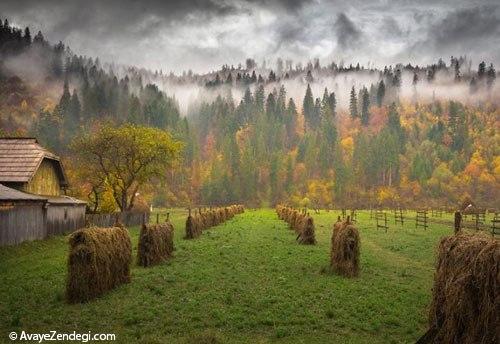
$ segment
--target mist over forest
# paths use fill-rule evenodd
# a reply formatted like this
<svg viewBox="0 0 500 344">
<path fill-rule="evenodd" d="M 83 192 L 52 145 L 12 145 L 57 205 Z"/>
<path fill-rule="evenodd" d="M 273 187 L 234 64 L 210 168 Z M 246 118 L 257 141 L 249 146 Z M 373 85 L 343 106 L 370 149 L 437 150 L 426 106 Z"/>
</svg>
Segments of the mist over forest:
<svg viewBox="0 0 500 344">
<path fill-rule="evenodd" d="M 248 10 L 247 19 L 259 16 L 274 27 L 280 43 L 275 51 L 257 47 L 258 57 L 227 52 L 228 61 L 212 64 L 213 54 L 208 54 L 206 63 L 191 60 L 196 50 L 184 54 L 193 67 L 180 70 L 169 63 L 182 57 L 165 58 L 165 69 L 149 61 L 147 51 L 139 59 L 114 58 L 94 44 L 76 48 L 62 41 L 51 41 L 29 24 L 23 28 L 3 18 L 0 28 L 0 129 L 3 136 L 35 136 L 44 145 L 62 156 L 72 178 L 70 193 L 87 200 L 94 211 L 109 211 L 118 208 L 109 185 L 93 185 L 75 153 L 73 141 L 102 127 L 129 124 L 166 130 L 183 145 L 181 159 L 160 178 L 154 178 L 143 184 L 135 206 L 211 205 L 237 203 L 259 206 L 288 202 L 296 206 L 321 207 L 346 206 L 353 207 L 442 205 L 452 206 L 467 198 L 484 206 L 494 206 L 500 192 L 499 121 L 500 86 L 497 80 L 498 51 L 476 39 L 468 25 L 482 21 L 489 23 L 487 36 L 498 31 L 497 7 L 487 4 L 432 16 L 419 7 L 428 17 L 412 17 L 413 21 L 426 23 L 438 31 L 427 32 L 434 39 L 403 46 L 390 56 L 367 42 L 377 37 L 369 19 L 361 26 L 362 16 L 340 8 L 330 27 L 334 46 L 316 52 L 309 37 L 328 37 L 305 24 L 303 32 L 288 22 L 292 18 L 315 18 L 321 28 L 326 24 L 315 3 L 297 2 L 296 6 L 279 2 L 273 4 L 286 12 L 282 23 L 266 17 L 260 2 L 242 1 L 226 8 L 215 6 L 213 17 L 205 18 L 211 26 L 215 17 L 225 21 Z M 409 13 L 401 12 L 395 19 L 385 16 L 380 26 L 403 39 L 419 36 L 417 30 L 404 32 L 401 20 Z M 32 19 L 38 24 L 41 19 L 11 11 L 16 23 Z M 177 30 L 192 30 L 191 18 L 182 16 Z M 470 49 L 446 43 L 461 32 L 463 45 L 470 44 Z M 143 33 L 132 36 L 140 47 L 150 34 L 146 26 Z M 79 35 L 78 22 L 67 37 L 70 42 Z M 56 37 L 64 30 L 49 26 L 49 36 Z M 381 6 L 363 7 L 368 11 L 384 11 Z M 302 43 L 304 49 L 292 49 L 292 42 Z M 457 55 L 440 55 L 445 47 Z M 224 36 L 216 41 L 223 46 L 229 40 Z M 391 50 L 390 39 L 386 39 L 383 49 Z M 110 24 L 103 24 L 102 31 L 111 30 Z M 254 32 L 263 26 L 252 23 Z M 71 9 L 71 2 L 60 10 Z M 159 51 L 163 45 L 157 37 Z M 92 55 L 81 54 L 90 49 Z"/>
</svg>

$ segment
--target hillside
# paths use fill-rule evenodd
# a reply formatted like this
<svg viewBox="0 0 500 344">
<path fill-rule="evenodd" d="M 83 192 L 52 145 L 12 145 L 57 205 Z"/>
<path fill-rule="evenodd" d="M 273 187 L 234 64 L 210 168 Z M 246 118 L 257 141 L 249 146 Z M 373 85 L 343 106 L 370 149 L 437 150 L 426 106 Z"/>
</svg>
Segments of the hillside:
<svg viewBox="0 0 500 344">
<path fill-rule="evenodd" d="M 98 58 L 78 56 L 61 42 L 54 45 L 46 41 L 41 31 L 32 38 L 29 28 L 23 30 L 10 26 L 6 20 L 0 27 L 0 129 L 4 135 L 34 135 L 45 145 L 62 155 L 70 170 L 73 194 L 90 200 L 87 182 L 73 164 L 70 142 L 81 133 L 91 132 L 105 123 L 146 125 L 168 130 L 185 144 L 182 163 L 167 174 L 167 184 L 152 180 L 141 195 L 142 200 L 158 206 L 173 205 L 243 203 L 251 205 L 269 205 L 284 201 L 307 207 L 436 206 L 455 206 L 467 197 L 482 207 L 496 207 L 500 194 L 499 88 L 493 64 L 481 62 L 476 69 L 466 57 L 451 57 L 449 64 L 441 60 L 429 66 L 398 65 L 379 68 L 354 64 L 349 66 L 333 62 L 323 66 L 316 60 L 305 64 L 279 59 L 271 68 L 248 59 L 244 66 L 222 66 L 219 70 L 204 74 L 185 73 L 178 75 L 132 67 L 101 63 Z M 108 209 L 115 206 L 104 188 L 100 196 Z"/>
</svg>

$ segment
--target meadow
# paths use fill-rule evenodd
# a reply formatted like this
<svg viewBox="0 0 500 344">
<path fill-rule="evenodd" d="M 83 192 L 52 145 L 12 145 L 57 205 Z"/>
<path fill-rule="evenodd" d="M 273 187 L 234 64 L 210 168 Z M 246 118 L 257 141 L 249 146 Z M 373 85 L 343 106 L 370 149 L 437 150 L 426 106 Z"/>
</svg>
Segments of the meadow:
<svg viewBox="0 0 500 344">
<path fill-rule="evenodd" d="M 205 231 L 199 239 L 183 240 L 186 211 L 178 209 L 170 212 L 175 229 L 175 250 L 173 259 L 154 267 L 143 268 L 133 265 L 131 283 L 122 286 L 89 303 L 72 305 L 65 304 L 66 261 L 68 252 L 67 237 L 62 236 L 0 249 L 0 342 L 9 342 L 7 335 L 12 331 L 47 332 L 51 330 L 73 332 L 116 333 L 118 343 L 342 343 L 413 343 L 426 331 L 428 308 L 431 298 L 436 246 L 441 237 L 453 233 L 451 225 L 433 224 L 426 230 L 415 227 L 414 217 L 410 215 L 404 226 L 394 224 L 392 215 L 388 216 L 390 228 L 387 232 L 377 230 L 367 211 L 359 212 L 357 217 L 361 238 L 361 272 L 358 278 L 346 279 L 329 272 L 329 259 L 331 228 L 340 211 L 311 213 L 315 220 L 317 245 L 305 246 L 296 244 L 294 232 L 289 230 L 286 223 L 278 219 L 274 209 L 248 210 L 223 224 Z M 137 253 L 138 228 L 130 228 L 135 259 Z"/>
</svg>

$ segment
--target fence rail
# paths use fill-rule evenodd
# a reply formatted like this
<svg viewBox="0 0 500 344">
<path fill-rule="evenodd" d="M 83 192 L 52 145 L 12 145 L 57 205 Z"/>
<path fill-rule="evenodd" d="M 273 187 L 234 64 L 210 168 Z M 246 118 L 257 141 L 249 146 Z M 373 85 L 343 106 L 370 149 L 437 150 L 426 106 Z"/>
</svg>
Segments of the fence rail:
<svg viewBox="0 0 500 344">
<path fill-rule="evenodd" d="M 387 213 L 386 212 L 377 210 L 375 216 L 376 221 L 376 225 L 377 229 L 384 229 L 386 233 L 388 229 L 387 217 Z"/>
<path fill-rule="evenodd" d="M 423 211 L 417 211 L 416 215 L 415 228 L 422 227 L 426 230 L 428 226 L 427 221 L 428 219 L 426 210 L 421 210 Z"/>
<path fill-rule="evenodd" d="M 397 208 L 399 209 L 394 209 L 394 220 L 395 224 L 400 223 L 402 225 L 404 225 L 404 221 L 403 212 L 401 208 Z"/>
</svg>

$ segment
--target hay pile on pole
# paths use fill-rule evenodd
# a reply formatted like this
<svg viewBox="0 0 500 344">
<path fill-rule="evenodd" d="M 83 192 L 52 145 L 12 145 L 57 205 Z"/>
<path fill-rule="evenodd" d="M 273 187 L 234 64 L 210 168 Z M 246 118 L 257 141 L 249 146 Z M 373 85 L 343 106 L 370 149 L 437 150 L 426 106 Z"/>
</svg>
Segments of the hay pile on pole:
<svg viewBox="0 0 500 344">
<path fill-rule="evenodd" d="M 127 229 L 121 226 L 105 228 L 94 227 L 79 230 L 70 235 L 69 240 L 68 274 L 67 275 L 66 296 L 67 302 L 71 303 L 86 302 L 99 296 L 123 283 L 128 283 L 130 280 L 130 265 L 132 258 L 132 247 L 130 237 Z"/>
<path fill-rule="evenodd" d="M 312 217 L 308 215 L 307 214 L 303 221 L 303 226 L 302 230 L 299 234 L 297 239 L 300 244 L 308 245 L 312 245 L 316 244 L 315 233 L 315 229 L 314 222 Z"/>
<path fill-rule="evenodd" d="M 439 242 L 436 269 L 434 277 L 433 296 L 429 314 L 429 321 L 430 329 L 420 342 L 435 343 L 500 343 L 500 241 L 480 233 L 470 234 L 460 232 L 456 235 L 445 237 Z"/>
<path fill-rule="evenodd" d="M 167 221 L 166 223 L 153 225 L 143 224 L 141 228 L 139 239 L 137 261 L 140 266 L 146 267 L 158 264 L 172 256 L 173 250 L 173 226 Z"/>
<path fill-rule="evenodd" d="M 197 237 L 202 233 L 199 229 L 199 224 L 197 218 L 196 220 L 196 215 L 192 216 L 191 212 L 191 208 L 189 208 L 188 216 L 186 220 L 185 231 L 185 239 L 193 239 Z"/>
<path fill-rule="evenodd" d="M 333 228 L 331 241 L 332 247 L 335 240 L 336 236 L 343 224 L 342 221 L 341 216 L 338 216 L 337 221 L 334 223 Z"/>
<path fill-rule="evenodd" d="M 347 216 L 346 221 L 341 223 L 338 220 L 334 227 L 333 234 L 332 232 L 330 263 L 332 270 L 338 274 L 347 277 L 358 277 L 359 271 L 360 239 L 358 230 L 353 225 L 350 220 L 350 216 Z"/>
<path fill-rule="evenodd" d="M 305 210 L 299 211 L 290 207 L 279 205 L 276 208 L 276 212 L 279 218 L 289 224 L 289 228 L 297 233 L 297 241 L 302 244 L 312 245 L 316 243 L 315 237 L 315 233 L 314 220 Z"/>
<path fill-rule="evenodd" d="M 193 215 L 191 213 L 191 209 L 189 209 L 189 214 L 186 221 L 186 234 L 185 239 L 191 239 L 196 238 L 201 235 L 202 231 L 218 225 L 232 218 L 237 214 L 240 214 L 244 212 L 244 207 L 241 205 L 229 205 L 231 206 L 217 208 L 203 209 L 199 208 L 197 213 Z"/>
</svg>

